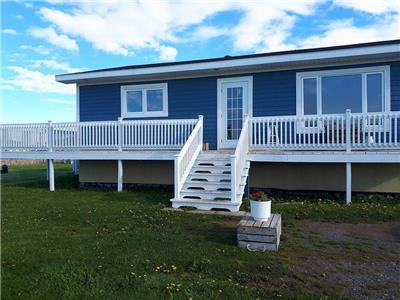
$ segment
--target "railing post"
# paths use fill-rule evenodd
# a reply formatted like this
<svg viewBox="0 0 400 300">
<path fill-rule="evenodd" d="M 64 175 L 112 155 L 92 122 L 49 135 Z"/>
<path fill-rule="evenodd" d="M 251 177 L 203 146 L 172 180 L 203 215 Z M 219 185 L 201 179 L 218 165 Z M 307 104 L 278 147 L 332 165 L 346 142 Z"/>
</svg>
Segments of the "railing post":
<svg viewBox="0 0 400 300">
<path fill-rule="evenodd" d="M 348 109 L 346 111 L 346 152 L 351 152 L 351 111 L 352 110 Z"/>
<path fill-rule="evenodd" d="M 175 155 L 174 166 L 174 197 L 175 199 L 179 199 L 180 197 L 180 172 L 181 174 L 180 165 L 180 159 L 179 154 L 177 154 Z"/>
<path fill-rule="evenodd" d="M 231 202 L 234 203 L 236 202 L 236 157 L 235 155 L 231 155 Z"/>
<path fill-rule="evenodd" d="M 123 138 L 123 130 L 122 121 L 122 117 L 119 117 L 118 120 L 118 151 L 122 152 Z"/>
<path fill-rule="evenodd" d="M 53 127 L 52 122 L 50 119 L 48 122 L 48 151 L 51 152 L 53 151 Z"/>
<path fill-rule="evenodd" d="M 248 141 L 249 149 L 252 145 L 253 131 L 252 121 L 252 118 L 249 118 L 251 117 L 247 115 L 248 119 L 248 124 L 249 128 L 248 131 L 249 135 L 248 137 Z"/>
<path fill-rule="evenodd" d="M 201 126 L 200 127 L 200 137 L 201 151 L 203 148 L 203 126 L 204 122 L 203 119 L 204 119 L 203 115 L 199 115 L 198 118 Z"/>
</svg>

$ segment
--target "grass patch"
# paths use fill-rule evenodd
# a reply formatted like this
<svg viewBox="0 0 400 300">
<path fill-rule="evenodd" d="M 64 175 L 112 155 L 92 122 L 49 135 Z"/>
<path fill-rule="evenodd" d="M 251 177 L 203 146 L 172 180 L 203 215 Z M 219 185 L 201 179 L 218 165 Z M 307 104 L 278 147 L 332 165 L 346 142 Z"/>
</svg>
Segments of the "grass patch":
<svg viewBox="0 0 400 300">
<path fill-rule="evenodd" d="M 286 223 L 295 220 L 306 220 L 321 221 L 344 222 L 352 223 L 369 222 L 374 222 L 393 221 L 400 220 L 400 198 L 389 197 L 384 200 L 379 197 L 364 197 L 368 200 L 363 201 L 360 198 L 350 205 L 348 205 L 340 201 L 325 200 L 323 201 L 304 200 L 299 202 L 293 201 L 285 202 L 281 200 L 273 200 L 272 204 L 272 212 L 282 214 Z M 249 211 L 250 207 L 248 199 L 244 199 L 241 209 Z"/>
<path fill-rule="evenodd" d="M 334 203 L 308 204 L 288 203 L 277 203 L 273 205 L 273 211 L 283 213 L 285 224 L 282 252 L 274 253 L 255 253 L 236 247 L 236 233 L 234 228 L 223 228 L 222 224 L 236 219 L 213 215 L 196 215 L 161 210 L 170 204 L 171 193 L 154 190 L 148 191 L 142 190 L 118 193 L 113 191 L 79 189 L 78 178 L 72 175 L 70 165 L 56 164 L 56 192 L 49 192 L 44 165 L 10 166 L 10 173 L 2 176 L 2 217 L 1 221 L 2 239 L 2 298 L 7 299 L 108 299 L 112 298 L 129 299 L 208 299 L 263 299 L 272 298 L 293 299 L 320 299 L 321 295 L 329 299 L 340 299 L 335 290 L 310 284 L 312 277 L 306 274 L 293 274 L 290 253 L 307 253 L 312 246 L 302 247 L 302 243 L 294 243 L 292 237 L 304 238 L 292 223 L 299 219 L 368 221 L 399 220 L 399 208 L 397 204 L 391 204 L 379 214 L 374 207 L 345 207 Z M 355 214 L 355 220 L 350 217 Z"/>
</svg>

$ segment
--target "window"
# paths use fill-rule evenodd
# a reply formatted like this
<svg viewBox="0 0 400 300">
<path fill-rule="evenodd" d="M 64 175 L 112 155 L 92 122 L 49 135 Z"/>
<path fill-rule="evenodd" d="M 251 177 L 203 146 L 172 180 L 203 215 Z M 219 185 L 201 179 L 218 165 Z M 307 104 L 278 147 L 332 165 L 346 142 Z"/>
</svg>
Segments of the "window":
<svg viewBox="0 0 400 300">
<path fill-rule="evenodd" d="M 316 78 L 307 78 L 303 80 L 304 86 L 304 114 L 309 115 L 317 114 L 317 82 Z"/>
<path fill-rule="evenodd" d="M 154 117 L 168 116 L 168 94 L 166 82 L 161 84 L 151 84 L 139 85 L 121 86 L 121 113 L 122 117 L 127 118 Z"/>
<path fill-rule="evenodd" d="M 297 73 L 297 115 L 345 114 L 346 109 L 351 109 L 352 113 L 381 112 L 390 111 L 390 71 L 389 66 L 380 66 L 376 67 L 309 72 Z"/>
</svg>

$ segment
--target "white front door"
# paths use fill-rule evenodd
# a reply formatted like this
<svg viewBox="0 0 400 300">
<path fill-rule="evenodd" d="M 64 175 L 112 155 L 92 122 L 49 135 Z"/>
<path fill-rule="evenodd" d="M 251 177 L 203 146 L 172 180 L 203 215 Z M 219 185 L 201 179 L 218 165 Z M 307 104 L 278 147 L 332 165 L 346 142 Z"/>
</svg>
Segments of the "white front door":
<svg viewBox="0 0 400 300">
<path fill-rule="evenodd" d="M 244 116 L 247 115 L 251 115 L 252 91 L 252 77 L 236 77 L 230 78 L 218 79 L 218 134 L 218 148 L 235 148 L 240 135 L 243 124 Z"/>
</svg>

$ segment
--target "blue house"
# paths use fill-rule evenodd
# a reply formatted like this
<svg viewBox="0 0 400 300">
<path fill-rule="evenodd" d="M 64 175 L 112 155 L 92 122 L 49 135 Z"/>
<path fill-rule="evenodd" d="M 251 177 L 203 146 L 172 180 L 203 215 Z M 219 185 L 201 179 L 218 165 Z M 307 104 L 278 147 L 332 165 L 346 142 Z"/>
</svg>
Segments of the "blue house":
<svg viewBox="0 0 400 300">
<path fill-rule="evenodd" d="M 79 160 L 79 178 L 82 186 L 116 184 L 119 191 L 126 185 L 141 185 L 174 186 L 173 207 L 190 206 L 202 209 L 222 208 L 234 211 L 239 209 L 246 186 L 257 189 L 346 191 L 346 201 L 351 202 L 351 191 L 400 193 L 400 40 L 379 42 L 208 59 L 168 63 L 128 66 L 68 74 L 56 75 L 56 81 L 67 84 L 76 84 L 77 120 L 73 123 L 58 123 L 21 125 L 2 125 L 2 156 L 10 158 L 43 158 L 49 160 L 50 189 L 54 189 L 52 161 L 57 158 Z"/>
</svg>

